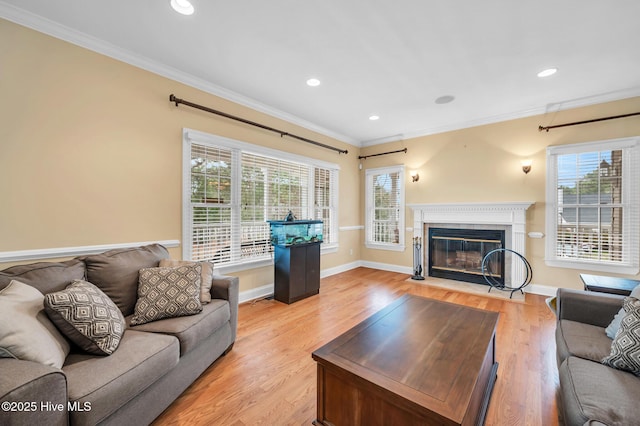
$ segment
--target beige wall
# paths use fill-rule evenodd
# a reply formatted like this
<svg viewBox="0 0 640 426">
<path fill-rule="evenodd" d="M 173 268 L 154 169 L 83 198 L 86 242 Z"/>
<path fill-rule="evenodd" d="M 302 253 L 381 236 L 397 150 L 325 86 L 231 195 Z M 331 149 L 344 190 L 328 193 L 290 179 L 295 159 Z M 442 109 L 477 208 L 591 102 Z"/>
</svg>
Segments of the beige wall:
<svg viewBox="0 0 640 426">
<path fill-rule="evenodd" d="M 550 145 L 616 138 L 640 134 L 640 119 L 630 118 L 540 132 L 538 126 L 640 111 L 640 98 L 603 104 L 364 148 L 357 148 L 121 62 L 0 19 L 0 95 L 0 252 L 159 240 L 181 240 L 181 160 L 182 128 L 189 128 L 340 164 L 339 225 L 345 227 L 364 225 L 364 169 L 404 163 L 407 169 L 406 203 L 424 203 L 472 201 L 536 201 L 528 213 L 528 231 L 544 231 L 545 183 L 545 148 Z M 361 260 L 408 267 L 412 265 L 411 246 L 403 253 L 364 249 L 362 230 L 344 230 L 339 233 L 340 252 L 322 256 L 323 270 Z M 346 156 L 182 106 L 177 108 L 167 100 L 170 94 L 350 151 Z M 579 271 L 547 267 L 544 262 L 544 240 L 527 240 L 527 255 L 533 266 L 535 284 L 580 288 Z M 273 282 L 272 267 L 240 272 L 241 292 Z M 408 147 L 408 153 L 366 159 L 360 172 L 357 156 Z M 533 169 L 527 176 L 521 172 L 520 159 L 533 158 Z M 420 182 L 411 183 L 408 171 L 414 169 L 420 172 Z M 406 226 L 413 226 L 410 208 L 406 214 Z M 182 248 L 172 248 L 171 255 L 179 259 Z"/>
<path fill-rule="evenodd" d="M 417 203 L 532 201 L 536 203 L 527 212 L 527 232 L 536 231 L 545 232 L 545 204 L 546 150 L 547 146 L 610 139 L 640 135 L 640 119 L 635 117 L 555 129 L 545 132 L 538 132 L 538 125 L 545 126 L 640 111 L 640 97 L 626 100 L 476 127 L 376 146 L 363 149 L 361 155 L 407 148 L 407 154 L 396 154 L 366 159 L 364 169 L 404 163 L 406 167 L 406 200 L 408 204 Z M 526 248 L 528 260 L 532 263 L 534 284 L 562 287 L 582 288 L 578 270 L 547 267 L 544 261 L 544 239 L 528 239 Z M 363 249 L 362 258 L 367 261 L 412 266 L 412 250 L 409 244 L 413 234 L 409 231 L 406 235 L 409 249 L 401 253 L 377 250 Z M 526 175 L 522 172 L 520 161 L 527 158 L 533 160 L 532 171 Z M 409 170 L 418 170 L 421 179 L 413 184 L 409 175 Z M 406 226 L 413 226 L 412 209 L 406 208 Z M 364 181 L 360 188 L 364 192 Z"/>
<path fill-rule="evenodd" d="M 182 240 L 181 197 L 182 128 L 188 128 L 336 163 L 341 167 L 339 217 L 341 226 L 358 225 L 360 215 L 359 200 L 350 195 L 358 192 L 357 148 L 107 57 L 0 19 L 0 94 L 0 252 L 163 240 Z M 167 100 L 172 93 L 179 97 L 350 151 L 347 156 L 183 106 L 176 107 Z M 322 269 L 331 268 L 359 258 L 359 232 L 340 232 L 340 251 L 322 257 Z M 241 279 L 241 291 L 273 282 L 273 267 L 236 273 Z M 180 247 L 171 249 L 172 257 L 180 258 Z"/>
</svg>

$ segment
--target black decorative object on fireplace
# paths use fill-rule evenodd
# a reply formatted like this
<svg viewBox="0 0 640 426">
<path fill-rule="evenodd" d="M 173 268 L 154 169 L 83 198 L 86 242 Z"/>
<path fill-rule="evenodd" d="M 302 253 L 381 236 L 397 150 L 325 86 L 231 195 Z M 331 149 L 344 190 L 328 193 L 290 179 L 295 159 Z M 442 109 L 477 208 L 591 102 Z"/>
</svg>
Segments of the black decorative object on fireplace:
<svg viewBox="0 0 640 426">
<path fill-rule="evenodd" d="M 446 228 L 429 228 L 428 235 L 429 276 L 444 278 L 487 285 L 488 284 L 483 275 L 482 261 L 488 252 L 505 247 L 505 230 L 497 230 L 466 229 Z M 504 285 L 505 281 L 505 263 L 504 252 L 501 252 L 502 256 L 492 257 L 491 277 L 495 282 Z"/>
</svg>

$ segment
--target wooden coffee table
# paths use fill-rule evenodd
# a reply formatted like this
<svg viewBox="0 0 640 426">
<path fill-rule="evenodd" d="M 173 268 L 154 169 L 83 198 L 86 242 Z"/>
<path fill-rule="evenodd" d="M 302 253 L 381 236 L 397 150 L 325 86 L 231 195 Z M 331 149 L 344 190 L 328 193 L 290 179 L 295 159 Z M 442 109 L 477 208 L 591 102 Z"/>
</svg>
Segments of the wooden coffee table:
<svg viewBox="0 0 640 426">
<path fill-rule="evenodd" d="M 495 381 L 498 364 L 495 359 L 495 335 L 499 313 L 487 311 L 406 294 L 382 310 L 314 352 L 312 356 L 317 363 L 317 425 L 355 426 L 360 425 L 482 425 Z"/>
</svg>

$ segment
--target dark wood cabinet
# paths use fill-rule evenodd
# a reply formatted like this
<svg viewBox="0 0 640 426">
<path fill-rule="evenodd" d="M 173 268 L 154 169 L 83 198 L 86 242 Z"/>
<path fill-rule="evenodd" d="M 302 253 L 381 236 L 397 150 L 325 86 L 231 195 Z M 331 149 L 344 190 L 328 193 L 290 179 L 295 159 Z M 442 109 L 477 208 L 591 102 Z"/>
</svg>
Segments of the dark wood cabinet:
<svg viewBox="0 0 640 426">
<path fill-rule="evenodd" d="M 274 256 L 275 265 L 274 270 L 274 299 L 284 303 L 290 304 L 297 301 L 319 293 L 320 281 L 320 242 L 286 246 L 276 245 Z"/>
</svg>

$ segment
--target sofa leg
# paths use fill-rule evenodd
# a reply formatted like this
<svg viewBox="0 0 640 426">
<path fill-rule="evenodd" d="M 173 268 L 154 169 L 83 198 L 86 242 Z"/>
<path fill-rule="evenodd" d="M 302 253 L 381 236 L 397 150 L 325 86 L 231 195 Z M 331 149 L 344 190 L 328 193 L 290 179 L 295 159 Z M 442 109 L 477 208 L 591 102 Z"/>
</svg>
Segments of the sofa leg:
<svg viewBox="0 0 640 426">
<path fill-rule="evenodd" d="M 231 351 L 233 347 L 235 342 L 233 343 L 225 350 L 221 356 L 225 356 L 226 355 Z"/>
</svg>

